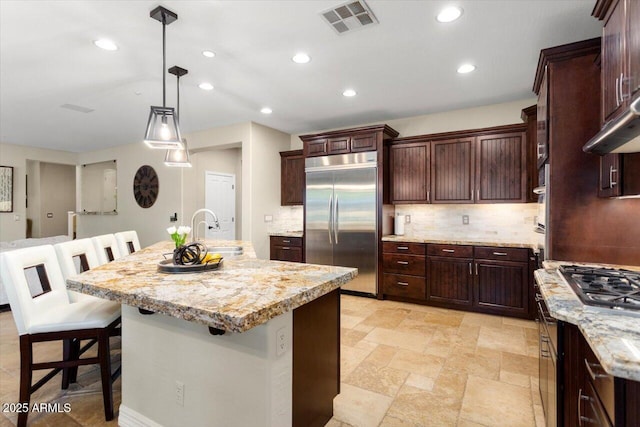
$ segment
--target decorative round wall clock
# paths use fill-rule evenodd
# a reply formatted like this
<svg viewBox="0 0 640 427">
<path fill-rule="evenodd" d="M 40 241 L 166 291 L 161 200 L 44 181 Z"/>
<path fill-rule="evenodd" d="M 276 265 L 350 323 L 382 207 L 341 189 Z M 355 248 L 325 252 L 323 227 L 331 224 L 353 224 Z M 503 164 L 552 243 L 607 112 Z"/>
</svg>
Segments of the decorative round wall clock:
<svg viewBox="0 0 640 427">
<path fill-rule="evenodd" d="M 137 171 L 134 177 L 133 188 L 134 197 L 139 206 L 143 208 L 149 208 L 154 204 L 158 196 L 159 190 L 159 179 L 154 169 L 148 165 L 142 165 Z"/>
</svg>

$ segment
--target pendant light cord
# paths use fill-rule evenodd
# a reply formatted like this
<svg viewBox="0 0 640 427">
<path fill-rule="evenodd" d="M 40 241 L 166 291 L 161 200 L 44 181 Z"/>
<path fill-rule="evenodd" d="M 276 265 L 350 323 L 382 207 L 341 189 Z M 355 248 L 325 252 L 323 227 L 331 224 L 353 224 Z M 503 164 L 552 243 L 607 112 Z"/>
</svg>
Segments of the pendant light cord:
<svg viewBox="0 0 640 427">
<path fill-rule="evenodd" d="M 166 107 L 166 50 L 166 40 L 165 42 L 166 34 L 166 16 L 164 12 L 162 12 L 162 22 L 163 56 L 162 74 L 163 78 L 163 107 Z"/>
</svg>

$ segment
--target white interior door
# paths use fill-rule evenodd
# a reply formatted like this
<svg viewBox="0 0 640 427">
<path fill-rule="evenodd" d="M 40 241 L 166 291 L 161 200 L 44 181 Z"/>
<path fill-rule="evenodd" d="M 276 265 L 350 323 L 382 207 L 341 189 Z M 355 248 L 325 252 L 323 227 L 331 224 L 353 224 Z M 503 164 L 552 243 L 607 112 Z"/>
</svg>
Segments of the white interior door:
<svg viewBox="0 0 640 427">
<path fill-rule="evenodd" d="M 211 210 L 217 215 L 220 225 L 220 229 L 213 228 L 206 231 L 206 239 L 235 240 L 235 175 L 207 171 L 205 174 L 205 207 Z M 211 223 L 211 218 L 207 217 L 206 220 Z"/>
</svg>

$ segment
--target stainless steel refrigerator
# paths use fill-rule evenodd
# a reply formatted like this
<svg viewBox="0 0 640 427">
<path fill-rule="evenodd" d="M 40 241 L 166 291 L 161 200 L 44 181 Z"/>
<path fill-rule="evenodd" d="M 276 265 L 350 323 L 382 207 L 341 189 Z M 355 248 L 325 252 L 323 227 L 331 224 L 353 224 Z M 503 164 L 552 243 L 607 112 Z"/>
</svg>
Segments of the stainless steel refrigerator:
<svg viewBox="0 0 640 427">
<path fill-rule="evenodd" d="M 305 217 L 305 228 L 304 233 L 306 250 L 305 255 L 307 263 L 352 267 L 358 268 L 358 276 L 341 288 L 360 293 L 373 295 L 377 294 L 377 193 L 377 152 L 364 152 L 358 153 L 307 158 L 305 162 L 306 182 Z"/>
</svg>

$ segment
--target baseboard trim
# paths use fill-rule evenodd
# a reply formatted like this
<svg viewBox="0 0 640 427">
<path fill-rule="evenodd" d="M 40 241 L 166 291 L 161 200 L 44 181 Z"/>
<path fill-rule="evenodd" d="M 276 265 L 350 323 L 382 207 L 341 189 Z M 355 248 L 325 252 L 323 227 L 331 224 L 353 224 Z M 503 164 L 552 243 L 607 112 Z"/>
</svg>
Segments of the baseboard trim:
<svg viewBox="0 0 640 427">
<path fill-rule="evenodd" d="M 131 409 L 122 404 L 119 407 L 118 425 L 121 427 L 163 427 L 162 425 Z"/>
</svg>

